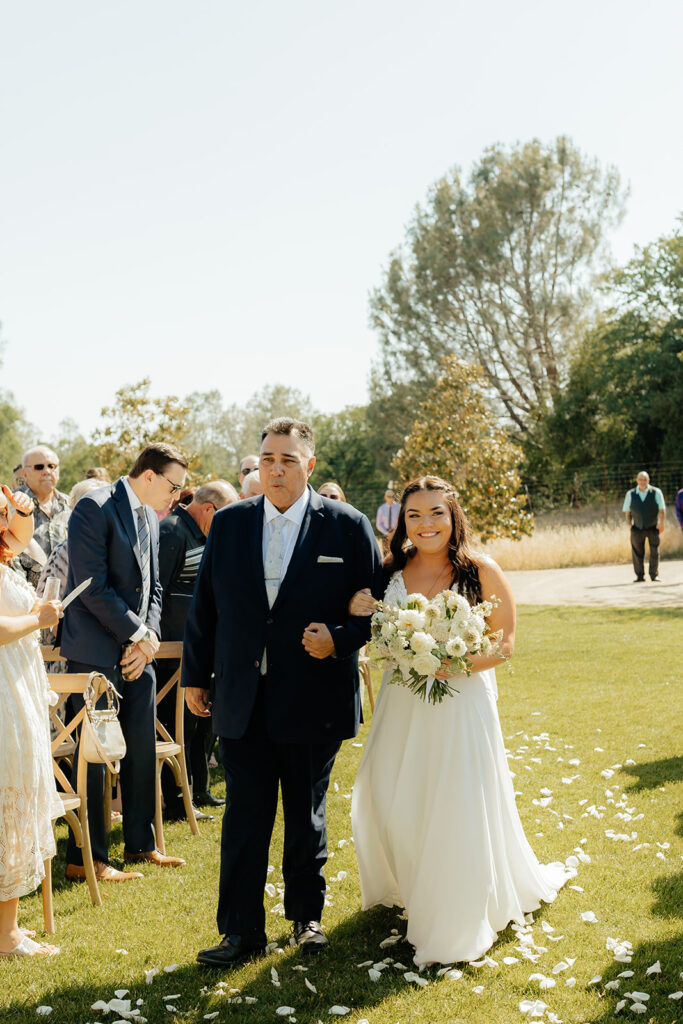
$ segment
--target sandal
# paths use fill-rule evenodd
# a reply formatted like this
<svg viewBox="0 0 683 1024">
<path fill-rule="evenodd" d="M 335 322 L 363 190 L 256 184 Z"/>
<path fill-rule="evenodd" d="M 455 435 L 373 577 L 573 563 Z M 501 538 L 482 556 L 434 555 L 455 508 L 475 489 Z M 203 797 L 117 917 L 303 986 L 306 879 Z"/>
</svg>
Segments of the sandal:
<svg viewBox="0 0 683 1024">
<path fill-rule="evenodd" d="M 52 956 L 58 954 L 60 951 L 58 947 L 45 943 L 37 943 L 27 936 L 25 936 L 10 952 L 0 952 L 0 958 L 12 958 L 42 956 Z"/>
</svg>

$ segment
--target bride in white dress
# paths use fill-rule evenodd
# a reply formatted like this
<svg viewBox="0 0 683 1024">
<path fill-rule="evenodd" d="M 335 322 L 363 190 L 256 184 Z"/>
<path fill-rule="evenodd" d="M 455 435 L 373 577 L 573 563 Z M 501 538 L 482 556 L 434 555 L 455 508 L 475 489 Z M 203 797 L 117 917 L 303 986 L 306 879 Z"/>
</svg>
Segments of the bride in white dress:
<svg viewBox="0 0 683 1024">
<path fill-rule="evenodd" d="M 60 602 L 38 602 L 33 588 L 6 564 L 27 545 L 33 533 L 32 501 L 22 492 L 11 493 L 4 485 L 0 490 L 0 958 L 54 955 L 59 950 L 53 945 L 35 942 L 17 923 L 18 899 L 34 890 L 44 877 L 44 861 L 56 853 L 51 821 L 64 811 L 53 778 L 49 730 L 48 700 L 49 688 L 38 643 L 37 630 L 55 625 L 60 615 Z"/>
<path fill-rule="evenodd" d="M 352 819 L 364 910 L 376 905 L 403 906 L 407 914 L 407 940 L 415 947 L 414 962 L 419 965 L 476 960 L 482 956 L 511 921 L 524 924 L 524 914 L 555 898 L 558 890 L 572 874 L 560 863 L 540 865 L 528 843 L 518 815 L 497 710 L 497 691 L 494 666 L 502 661 L 499 656 L 473 656 L 473 674 L 450 677 L 456 693 L 437 705 L 425 703 L 404 686 L 383 682 L 353 792 Z M 432 597 L 451 586 L 471 601 L 499 599 L 488 620 L 492 631 L 503 629 L 502 652 L 509 657 L 514 648 L 515 612 L 513 596 L 502 571 L 490 557 L 472 552 L 465 518 L 452 487 L 437 477 L 423 477 L 408 485 L 402 497 L 400 515 L 385 568 L 391 574 L 384 599 L 386 604 L 403 604 L 410 592 Z M 352 614 L 370 614 L 375 604 L 369 592 L 360 592 L 351 601 Z"/>
</svg>

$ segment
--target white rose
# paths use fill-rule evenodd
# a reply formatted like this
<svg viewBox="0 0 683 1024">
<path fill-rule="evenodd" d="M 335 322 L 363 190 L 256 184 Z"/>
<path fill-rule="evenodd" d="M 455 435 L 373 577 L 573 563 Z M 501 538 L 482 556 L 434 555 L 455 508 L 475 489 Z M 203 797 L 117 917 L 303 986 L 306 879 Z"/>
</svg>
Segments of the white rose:
<svg viewBox="0 0 683 1024">
<path fill-rule="evenodd" d="M 449 657 L 463 657 L 467 652 L 467 646 L 463 640 L 459 637 L 454 637 L 446 643 L 446 652 Z"/>
<path fill-rule="evenodd" d="M 399 628 L 403 629 L 422 630 L 425 625 L 425 616 L 421 611 L 414 609 L 402 609 L 398 611 L 397 624 Z"/>
<path fill-rule="evenodd" d="M 433 675 L 440 669 L 441 665 L 440 659 L 430 653 L 423 653 L 416 655 L 412 663 L 413 669 L 421 676 L 428 676 Z"/>
<path fill-rule="evenodd" d="M 416 631 L 410 639 L 410 645 L 413 651 L 417 654 L 430 653 L 436 645 L 436 641 L 432 635 L 428 633 L 420 631 Z"/>
<path fill-rule="evenodd" d="M 404 657 L 406 649 L 403 640 L 400 636 L 395 636 L 387 645 L 390 656 L 397 662 Z"/>
<path fill-rule="evenodd" d="M 406 607 L 416 609 L 423 611 L 427 608 L 429 602 L 427 598 L 420 593 L 408 594 L 406 601 Z"/>
<path fill-rule="evenodd" d="M 396 633 L 396 626 L 391 622 L 384 622 L 381 627 L 381 636 L 386 640 L 390 640 Z"/>
</svg>

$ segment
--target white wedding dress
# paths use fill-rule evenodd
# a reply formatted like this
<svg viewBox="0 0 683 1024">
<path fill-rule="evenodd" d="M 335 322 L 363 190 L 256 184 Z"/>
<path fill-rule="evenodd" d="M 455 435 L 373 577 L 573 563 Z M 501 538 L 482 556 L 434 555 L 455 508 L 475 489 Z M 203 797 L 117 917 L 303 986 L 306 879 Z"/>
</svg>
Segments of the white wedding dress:
<svg viewBox="0 0 683 1024">
<path fill-rule="evenodd" d="M 525 913 L 538 908 L 541 900 L 551 902 L 564 882 L 575 874 L 560 863 L 540 865 L 525 837 L 518 814 L 496 706 L 497 692 L 494 669 L 453 679 L 456 694 L 435 705 L 424 703 L 404 686 L 383 682 L 353 792 L 352 805 L 353 836 L 359 868 L 363 910 L 378 905 L 406 907 L 408 940 L 415 948 L 414 962 L 419 965 L 476 960 L 484 954 L 511 920 L 523 925 Z M 390 605 L 404 604 L 407 593 L 401 572 L 392 575 L 383 601 Z"/>
<path fill-rule="evenodd" d="M 49 689 L 36 633 L 0 646 L 0 902 L 23 896 L 36 889 L 44 875 L 44 860 L 53 857 L 56 851 L 51 821 L 63 813 L 63 804 L 57 792 L 53 775 L 49 728 Z M 35 592 L 25 580 L 7 566 L 0 564 L 0 615 L 11 616 L 30 612 L 36 599 Z"/>
</svg>

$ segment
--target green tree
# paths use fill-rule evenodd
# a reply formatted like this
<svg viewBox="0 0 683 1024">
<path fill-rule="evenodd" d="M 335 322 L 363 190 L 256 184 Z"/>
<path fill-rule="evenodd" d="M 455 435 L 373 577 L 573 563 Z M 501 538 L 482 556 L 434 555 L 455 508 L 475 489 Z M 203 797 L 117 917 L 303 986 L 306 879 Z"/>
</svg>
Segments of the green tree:
<svg viewBox="0 0 683 1024">
<path fill-rule="evenodd" d="M 93 466 L 99 465 L 100 450 L 82 435 L 76 423 L 73 419 L 68 418 L 60 422 L 57 435 L 49 444 L 59 456 L 60 466 L 60 474 L 59 489 L 68 493 L 75 483 L 84 479 L 86 471 Z"/>
<path fill-rule="evenodd" d="M 317 488 L 327 480 L 333 480 L 342 487 L 348 501 L 374 521 L 374 517 L 391 473 L 390 463 L 391 455 L 383 462 L 378 460 L 377 437 L 368 418 L 368 408 L 364 406 L 350 406 L 338 413 L 326 415 L 318 414 L 314 420 L 316 440 L 316 466 L 311 481 L 312 485 Z"/>
<path fill-rule="evenodd" d="M 150 394 L 151 378 L 145 378 L 135 384 L 122 387 L 116 392 L 113 405 L 102 409 L 101 415 L 105 424 L 93 433 L 92 442 L 97 451 L 97 463 L 107 467 L 113 479 L 127 473 L 140 450 L 148 444 L 157 441 L 164 441 L 176 445 L 190 457 L 191 469 L 197 455 L 186 450 L 188 408 L 175 396 L 152 398 Z"/>
<path fill-rule="evenodd" d="M 644 465 L 680 460 L 680 440 L 683 435 L 683 234 L 680 229 L 642 249 L 638 248 L 632 261 L 608 277 L 606 287 L 611 290 L 614 304 L 586 334 L 572 359 L 568 386 L 544 424 L 544 456 L 569 470 L 596 463 L 640 463 Z"/>
<path fill-rule="evenodd" d="M 392 464 L 403 483 L 422 475 L 437 475 L 454 484 L 459 494 L 460 501 L 473 527 L 484 541 L 496 537 L 518 537 L 532 532 L 533 520 L 526 508 L 526 497 L 522 494 L 518 467 L 522 457 L 522 450 L 512 443 L 497 425 L 485 393 L 485 377 L 480 367 L 465 363 L 453 356 L 442 359 L 441 373 L 429 396 L 421 405 L 411 432 Z"/>
<path fill-rule="evenodd" d="M 16 405 L 14 397 L 10 391 L 0 389 L 0 483 L 5 483 L 10 486 L 14 467 L 20 463 L 24 452 L 31 446 L 36 434 L 36 429 L 28 421 L 22 409 Z M 4 343 L 0 341 L 0 368 L 2 364 L 1 355 Z"/>
<path fill-rule="evenodd" d="M 588 288 L 601 262 L 606 230 L 620 221 L 624 200 L 617 171 L 585 157 L 567 138 L 561 137 L 547 146 L 536 140 L 509 149 L 496 145 L 486 150 L 465 181 L 457 167 L 434 185 L 424 206 L 417 208 L 402 247 L 392 254 L 383 285 L 371 295 L 371 319 L 379 334 L 382 351 L 382 387 L 385 396 L 411 384 L 413 400 L 424 398 L 439 371 L 441 356 L 451 353 L 482 366 L 486 381 L 514 428 L 526 432 L 556 401 L 566 380 L 569 350 L 586 325 L 586 310 L 590 305 Z M 402 400 L 394 414 L 397 422 L 411 402 Z"/>
</svg>

